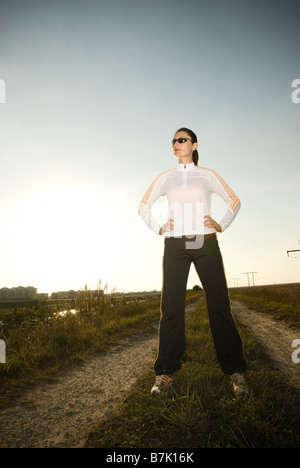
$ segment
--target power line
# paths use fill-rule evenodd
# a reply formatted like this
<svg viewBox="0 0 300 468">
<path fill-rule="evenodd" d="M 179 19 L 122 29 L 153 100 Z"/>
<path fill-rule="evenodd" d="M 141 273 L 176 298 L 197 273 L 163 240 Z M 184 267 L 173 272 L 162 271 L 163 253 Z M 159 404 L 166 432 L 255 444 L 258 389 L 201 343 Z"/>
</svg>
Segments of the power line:
<svg viewBox="0 0 300 468">
<path fill-rule="evenodd" d="M 251 286 L 251 275 L 252 277 L 252 285 L 255 286 L 254 278 L 254 274 L 256 274 L 259 272 L 246 272 L 242 274 L 247 274 L 248 282 L 248 286 Z"/>
</svg>

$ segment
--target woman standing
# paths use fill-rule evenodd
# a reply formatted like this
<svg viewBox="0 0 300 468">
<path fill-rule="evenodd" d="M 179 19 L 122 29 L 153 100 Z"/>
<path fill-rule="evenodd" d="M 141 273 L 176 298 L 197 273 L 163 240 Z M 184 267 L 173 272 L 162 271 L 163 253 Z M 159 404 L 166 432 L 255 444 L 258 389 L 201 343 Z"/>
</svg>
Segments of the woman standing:
<svg viewBox="0 0 300 468">
<path fill-rule="evenodd" d="M 230 303 L 222 258 L 219 248 L 216 233 L 220 233 L 227 229 L 234 219 L 240 208 L 240 201 L 232 190 L 217 173 L 210 169 L 198 167 L 197 136 L 188 128 L 181 128 L 175 134 L 172 144 L 174 156 L 179 159 L 177 167 L 161 174 L 154 180 L 145 194 L 139 206 L 139 214 L 148 226 L 156 233 L 165 236 L 165 244 L 163 260 L 163 283 L 161 303 L 161 315 L 159 333 L 158 352 L 154 367 L 157 378 L 150 394 L 159 394 L 173 383 L 172 374 L 181 367 L 180 361 L 185 350 L 185 295 L 190 266 L 193 261 L 204 289 L 212 334 L 219 363 L 224 373 L 230 375 L 235 393 L 239 395 L 248 392 L 244 376 L 246 364 L 243 354 L 242 343 L 231 312 Z M 168 220 L 162 227 L 151 214 L 151 207 L 160 196 L 166 196 L 168 200 Z M 211 216 L 211 197 L 213 192 L 219 195 L 227 205 L 227 210 L 222 220 L 218 223 Z"/>
</svg>

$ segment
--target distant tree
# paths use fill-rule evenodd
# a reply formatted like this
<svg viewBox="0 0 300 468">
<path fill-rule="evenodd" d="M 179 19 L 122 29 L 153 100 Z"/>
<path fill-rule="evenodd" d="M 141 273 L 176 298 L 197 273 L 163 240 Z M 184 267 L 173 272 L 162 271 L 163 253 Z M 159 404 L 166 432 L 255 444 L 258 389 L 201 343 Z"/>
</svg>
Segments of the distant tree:
<svg viewBox="0 0 300 468">
<path fill-rule="evenodd" d="M 195 285 L 193 288 L 194 291 L 201 291 L 202 289 L 199 285 Z"/>
</svg>

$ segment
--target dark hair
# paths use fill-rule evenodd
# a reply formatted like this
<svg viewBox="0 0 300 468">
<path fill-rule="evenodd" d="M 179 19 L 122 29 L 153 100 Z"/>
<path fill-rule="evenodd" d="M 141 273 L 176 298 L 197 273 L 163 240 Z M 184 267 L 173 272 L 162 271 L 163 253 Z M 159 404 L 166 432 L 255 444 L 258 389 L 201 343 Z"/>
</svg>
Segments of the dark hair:
<svg viewBox="0 0 300 468">
<path fill-rule="evenodd" d="M 197 137 L 195 133 L 191 130 L 187 128 L 183 127 L 183 128 L 178 129 L 176 133 L 181 132 L 186 132 L 190 137 L 192 141 L 192 143 L 197 143 Z M 194 164 L 195 164 L 197 167 L 199 158 L 198 151 L 196 150 L 194 150 L 192 156 Z"/>
</svg>

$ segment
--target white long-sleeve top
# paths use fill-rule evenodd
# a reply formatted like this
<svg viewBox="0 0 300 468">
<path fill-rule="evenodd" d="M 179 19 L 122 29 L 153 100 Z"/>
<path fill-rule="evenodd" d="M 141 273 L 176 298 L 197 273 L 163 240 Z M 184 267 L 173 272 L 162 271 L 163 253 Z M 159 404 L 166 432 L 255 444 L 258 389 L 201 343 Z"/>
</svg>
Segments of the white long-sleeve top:
<svg viewBox="0 0 300 468">
<path fill-rule="evenodd" d="M 138 212 L 148 227 L 158 234 L 161 227 L 162 227 L 151 213 L 151 208 L 158 198 L 162 196 L 166 196 L 168 201 L 168 218 L 174 219 L 174 230 L 165 233 L 165 237 L 172 237 L 189 236 L 197 234 L 208 234 L 216 232 L 215 229 L 204 226 L 204 216 L 208 215 L 211 216 L 211 204 L 212 194 L 214 193 L 221 197 L 227 205 L 227 211 L 219 224 L 223 232 L 232 223 L 240 208 L 240 200 L 233 191 L 217 173 L 211 169 L 195 166 L 194 162 L 189 164 L 178 164 L 176 168 L 161 173 L 152 183 L 144 195 L 138 208 Z"/>
</svg>

